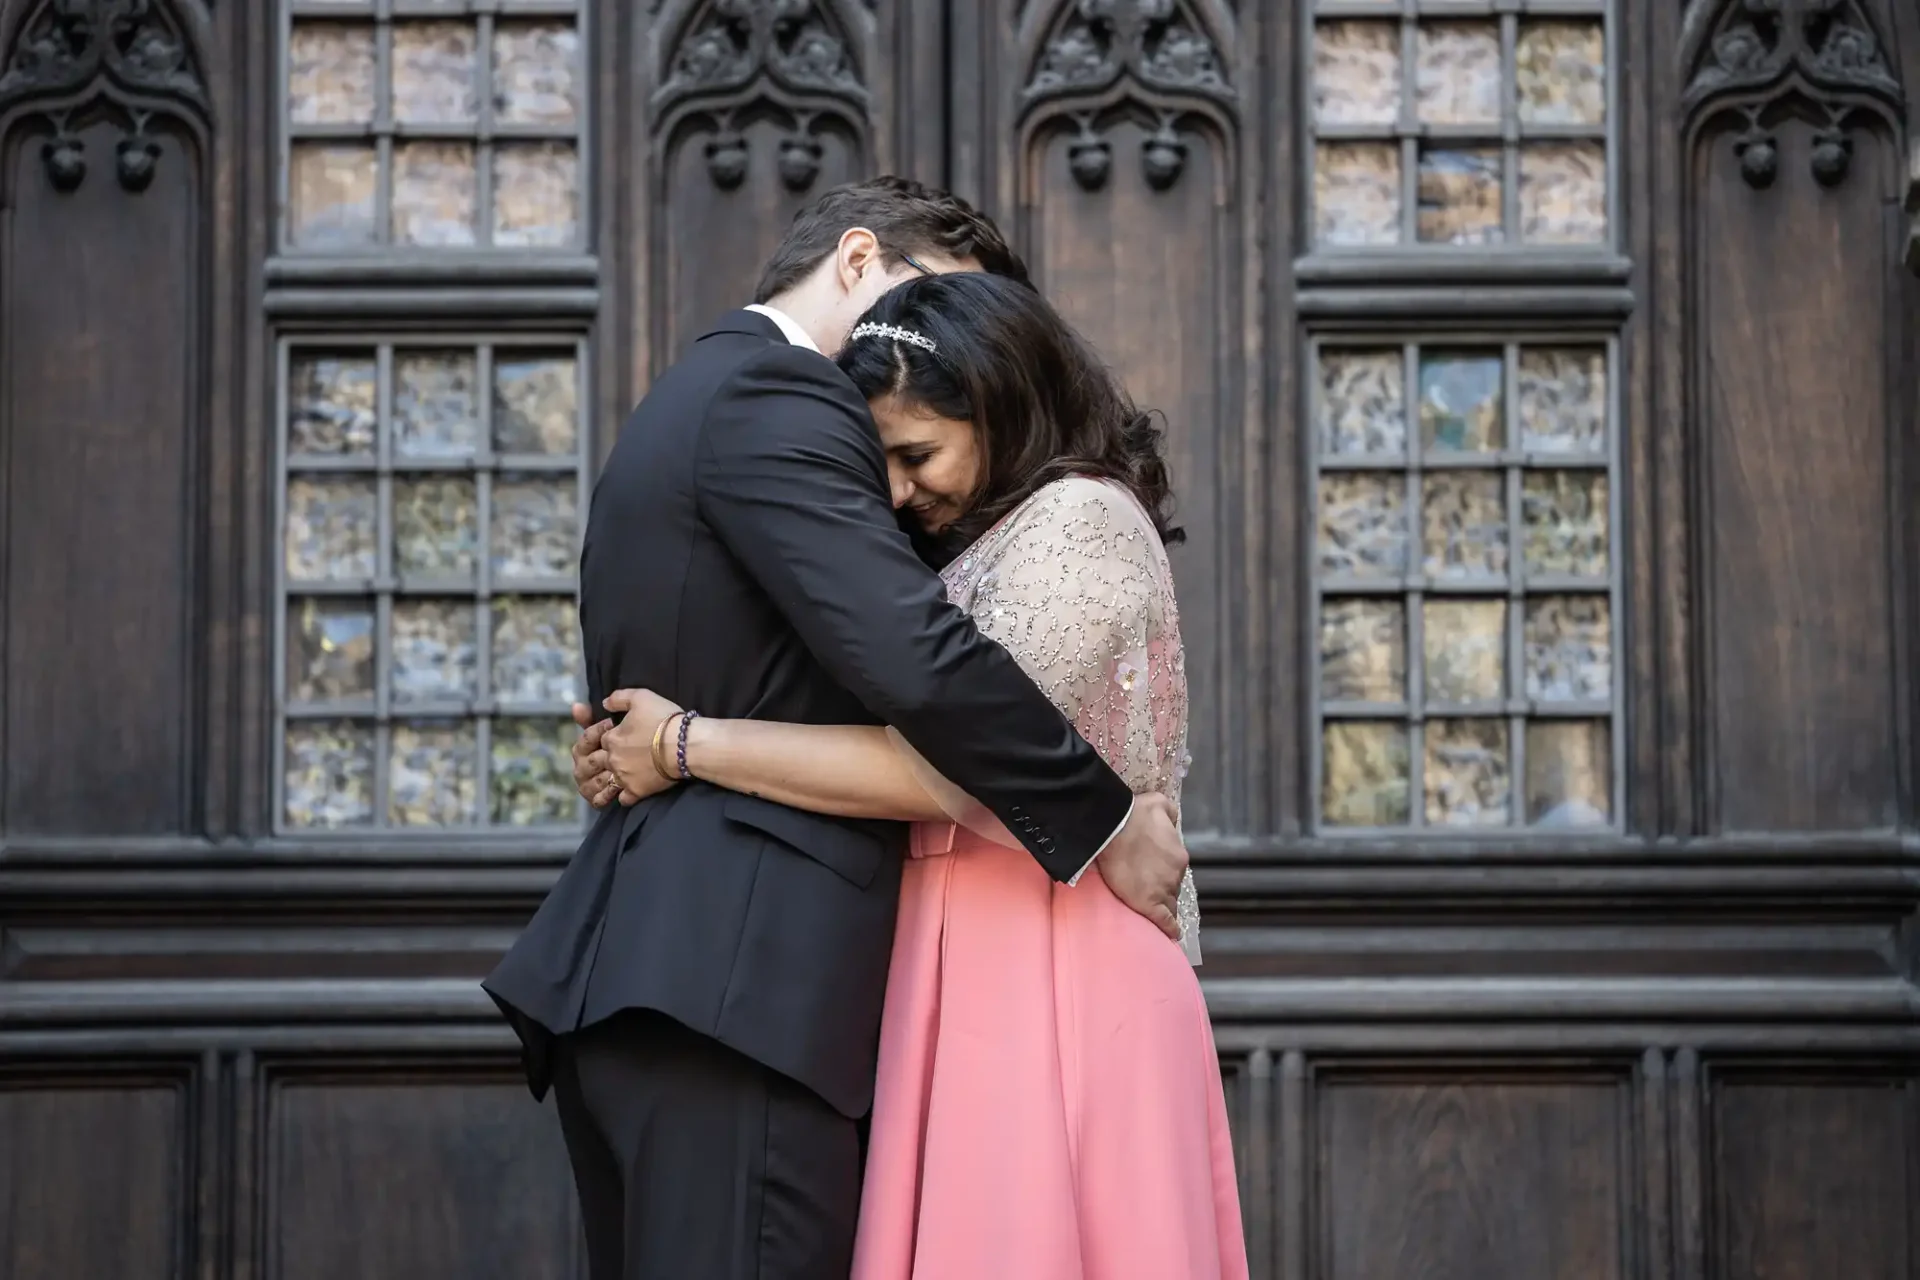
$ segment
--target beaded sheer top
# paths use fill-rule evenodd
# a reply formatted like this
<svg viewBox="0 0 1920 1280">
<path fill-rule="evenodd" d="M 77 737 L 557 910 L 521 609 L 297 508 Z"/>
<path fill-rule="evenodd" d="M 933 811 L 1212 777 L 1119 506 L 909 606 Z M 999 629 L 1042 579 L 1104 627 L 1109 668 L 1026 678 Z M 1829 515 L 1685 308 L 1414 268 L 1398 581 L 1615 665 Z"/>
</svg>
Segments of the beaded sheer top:
<svg viewBox="0 0 1920 1280">
<path fill-rule="evenodd" d="M 1188 764 L 1188 694 L 1176 598 L 1168 556 L 1148 514 L 1130 492 L 1116 483 L 1085 477 L 1070 477 L 1045 486 L 957 557 L 943 573 L 950 601 L 970 614 L 981 632 L 1002 645 L 1135 793 L 1161 792 L 1178 805 Z M 935 773 L 895 734 L 894 743 L 910 755 L 922 780 L 954 821 L 979 835 L 1009 848 L 1020 845 L 991 812 Z M 1190 870 L 1181 886 L 1177 913 L 1187 956 L 1200 963 L 1197 902 Z"/>
</svg>

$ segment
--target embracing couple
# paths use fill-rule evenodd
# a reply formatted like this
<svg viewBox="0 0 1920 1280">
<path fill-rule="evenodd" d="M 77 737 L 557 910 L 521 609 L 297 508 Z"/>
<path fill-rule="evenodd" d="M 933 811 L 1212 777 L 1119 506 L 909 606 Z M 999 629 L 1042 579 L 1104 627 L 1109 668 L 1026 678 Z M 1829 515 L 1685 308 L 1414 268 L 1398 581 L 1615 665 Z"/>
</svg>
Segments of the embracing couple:
<svg viewBox="0 0 1920 1280">
<path fill-rule="evenodd" d="M 597 709 L 576 708 L 575 780 L 601 815 L 527 930 L 485 985 L 520 1035 L 535 1096 L 552 1089 L 580 1195 L 592 1280 L 1231 1280 L 1247 1275 L 1233 1159 L 1211 1027 L 1196 978 L 1198 920 L 1176 817 L 1189 729 L 1182 645 L 1165 544 L 1177 540 L 1159 432 L 1047 302 L 991 222 L 957 198 L 894 178 L 831 190 L 796 218 L 764 272 L 754 305 L 727 316 L 654 384 L 621 433 L 593 495 L 581 565 L 586 674 Z"/>
</svg>

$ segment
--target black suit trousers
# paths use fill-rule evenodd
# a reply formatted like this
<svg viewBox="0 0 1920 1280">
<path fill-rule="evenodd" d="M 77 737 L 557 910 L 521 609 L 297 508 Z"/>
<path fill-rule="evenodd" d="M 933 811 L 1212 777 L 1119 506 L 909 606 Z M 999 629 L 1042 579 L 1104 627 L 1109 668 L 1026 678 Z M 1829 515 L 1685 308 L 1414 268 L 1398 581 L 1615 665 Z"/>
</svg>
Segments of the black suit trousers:
<svg viewBox="0 0 1920 1280">
<path fill-rule="evenodd" d="M 632 1010 L 558 1039 L 553 1087 L 586 1223 L 591 1280 L 847 1280 L 851 1267 L 861 1179 L 861 1123 L 844 1117 L 803 1086 L 658 1013 Z"/>
</svg>

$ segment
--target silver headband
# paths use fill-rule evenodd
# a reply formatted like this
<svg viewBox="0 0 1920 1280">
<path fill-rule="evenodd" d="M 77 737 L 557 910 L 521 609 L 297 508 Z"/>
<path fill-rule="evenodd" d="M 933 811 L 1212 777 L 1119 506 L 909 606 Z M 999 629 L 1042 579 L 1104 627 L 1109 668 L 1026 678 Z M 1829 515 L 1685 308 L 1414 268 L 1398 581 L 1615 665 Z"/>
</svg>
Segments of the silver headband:
<svg viewBox="0 0 1920 1280">
<path fill-rule="evenodd" d="M 849 340 L 857 340 L 867 336 L 880 337 L 911 344 L 922 348 L 930 353 L 937 352 L 937 345 L 933 340 L 918 332 L 884 323 L 864 323 L 854 327 Z"/>
</svg>

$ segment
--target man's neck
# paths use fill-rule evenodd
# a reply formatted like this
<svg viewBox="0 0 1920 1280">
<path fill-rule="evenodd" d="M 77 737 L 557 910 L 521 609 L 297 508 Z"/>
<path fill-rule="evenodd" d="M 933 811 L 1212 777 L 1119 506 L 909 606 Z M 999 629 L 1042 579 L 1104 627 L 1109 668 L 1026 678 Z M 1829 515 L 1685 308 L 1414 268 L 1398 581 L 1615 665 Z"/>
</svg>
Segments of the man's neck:
<svg viewBox="0 0 1920 1280">
<path fill-rule="evenodd" d="M 844 339 L 844 334 L 832 334 L 826 331 L 832 326 L 824 323 L 823 310 L 808 297 L 808 290 L 802 287 L 788 290 L 769 299 L 763 305 L 781 312 L 806 332 L 820 351 L 830 356 L 834 355 Z"/>
</svg>

